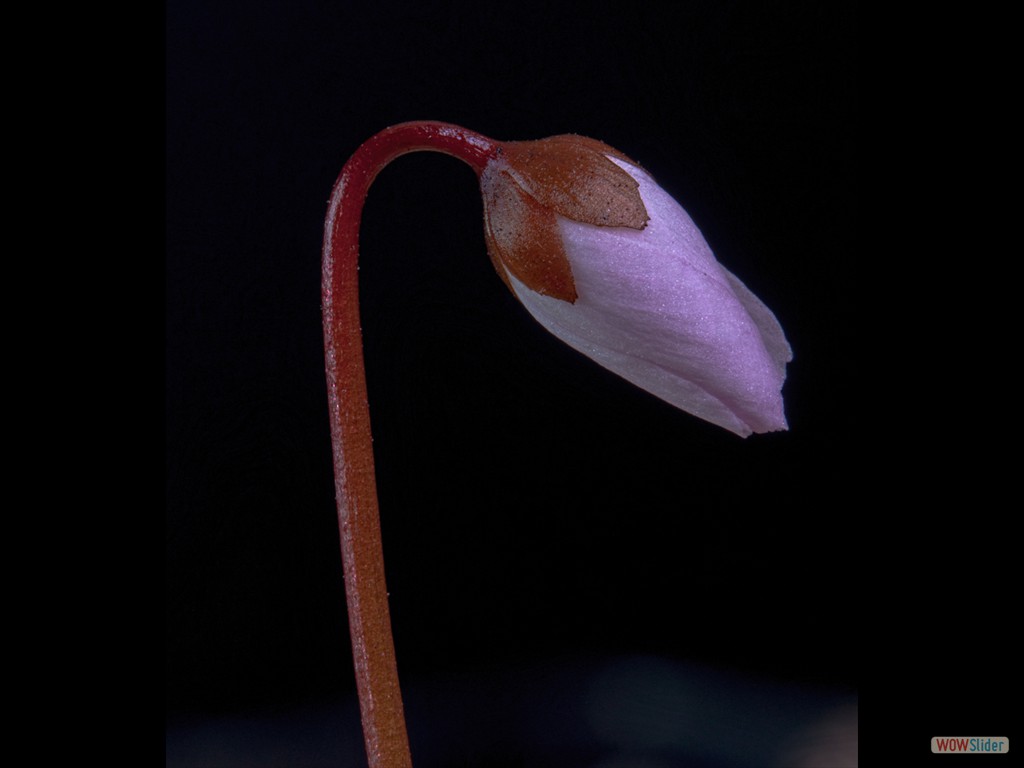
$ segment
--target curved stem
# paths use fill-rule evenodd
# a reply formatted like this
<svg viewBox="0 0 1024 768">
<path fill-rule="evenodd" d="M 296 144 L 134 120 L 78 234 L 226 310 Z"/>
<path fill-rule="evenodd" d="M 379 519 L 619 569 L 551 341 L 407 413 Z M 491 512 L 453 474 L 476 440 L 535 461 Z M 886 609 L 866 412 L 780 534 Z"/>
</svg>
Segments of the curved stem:
<svg viewBox="0 0 1024 768">
<path fill-rule="evenodd" d="M 358 239 L 361 214 L 368 189 L 381 169 L 400 155 L 416 151 L 437 151 L 455 156 L 472 166 L 478 176 L 496 151 L 497 143 L 471 131 L 444 123 L 413 122 L 387 128 L 364 143 L 345 165 L 333 189 L 325 224 L 322 267 L 322 301 L 326 369 L 338 515 L 351 640 L 366 749 L 370 768 L 410 768 L 411 762 L 398 677 L 387 601 L 358 300 Z"/>
</svg>

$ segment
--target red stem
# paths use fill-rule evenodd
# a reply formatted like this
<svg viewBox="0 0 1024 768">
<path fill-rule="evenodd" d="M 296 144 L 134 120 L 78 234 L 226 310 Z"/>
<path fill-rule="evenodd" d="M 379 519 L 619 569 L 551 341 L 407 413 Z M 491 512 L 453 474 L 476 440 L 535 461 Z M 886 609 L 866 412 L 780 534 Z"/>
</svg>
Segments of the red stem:
<svg viewBox="0 0 1024 768">
<path fill-rule="evenodd" d="M 479 176 L 487 162 L 494 157 L 498 143 L 461 127 L 435 122 L 410 122 L 387 128 L 366 141 L 346 163 L 334 187 L 325 223 L 322 269 L 322 302 L 328 395 L 334 463 L 336 496 L 351 640 L 366 749 L 370 768 L 412 768 L 400 690 L 387 599 L 358 301 L 359 226 L 365 197 L 375 177 L 388 163 L 403 154 L 416 151 L 433 151 L 450 154 L 468 163 Z"/>
</svg>

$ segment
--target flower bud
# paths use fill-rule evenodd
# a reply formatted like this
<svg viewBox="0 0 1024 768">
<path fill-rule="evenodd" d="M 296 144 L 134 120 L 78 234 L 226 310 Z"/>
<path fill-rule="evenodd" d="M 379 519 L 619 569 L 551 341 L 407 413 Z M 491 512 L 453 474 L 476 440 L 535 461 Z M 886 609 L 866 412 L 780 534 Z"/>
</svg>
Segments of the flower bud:
<svg viewBox="0 0 1024 768">
<path fill-rule="evenodd" d="M 780 393 L 792 352 L 775 315 L 717 260 L 689 215 L 636 163 L 605 144 L 578 136 L 560 136 L 538 141 L 505 143 L 481 173 L 487 249 L 498 273 L 535 319 L 564 342 L 627 380 L 683 410 L 740 435 L 788 429 Z"/>
</svg>

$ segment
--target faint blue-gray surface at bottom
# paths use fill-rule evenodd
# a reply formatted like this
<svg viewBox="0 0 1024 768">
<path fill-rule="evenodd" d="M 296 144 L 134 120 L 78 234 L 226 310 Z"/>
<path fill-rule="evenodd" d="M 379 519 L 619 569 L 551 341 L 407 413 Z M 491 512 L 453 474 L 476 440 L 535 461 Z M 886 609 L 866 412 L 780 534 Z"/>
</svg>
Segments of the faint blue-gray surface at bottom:
<svg viewBox="0 0 1024 768">
<path fill-rule="evenodd" d="M 857 705 L 855 693 L 779 682 L 657 657 L 629 657 L 605 659 L 576 659 L 492 670 L 467 670 L 441 679 L 404 681 L 405 703 L 414 763 L 417 768 L 491 767 L 564 768 L 847 768 L 857 765 Z M 166 765 L 170 768 L 263 768 L 273 766 L 360 768 L 366 766 L 356 700 L 272 714 L 169 721 L 166 734 Z"/>
</svg>

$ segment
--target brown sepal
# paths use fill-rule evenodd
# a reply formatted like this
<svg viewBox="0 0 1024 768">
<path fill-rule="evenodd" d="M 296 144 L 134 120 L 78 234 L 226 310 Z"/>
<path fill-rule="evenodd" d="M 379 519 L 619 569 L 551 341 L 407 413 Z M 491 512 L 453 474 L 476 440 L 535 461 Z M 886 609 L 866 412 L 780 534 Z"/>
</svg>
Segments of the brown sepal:
<svg viewBox="0 0 1024 768">
<path fill-rule="evenodd" d="M 485 239 L 490 257 L 499 275 L 512 290 L 505 269 L 527 286 L 538 293 L 574 303 L 577 296 L 569 262 L 566 256 L 555 213 L 528 195 L 506 171 L 500 171 L 484 191 Z"/>
<path fill-rule="evenodd" d="M 609 160 L 607 154 L 636 165 L 634 161 L 602 142 L 576 135 L 560 135 L 541 140 L 503 143 L 501 147 L 501 156 L 519 180 L 526 192 L 542 205 L 571 220 L 599 226 L 644 229 L 649 217 L 638 190 L 638 183 L 625 171 Z"/>
</svg>

